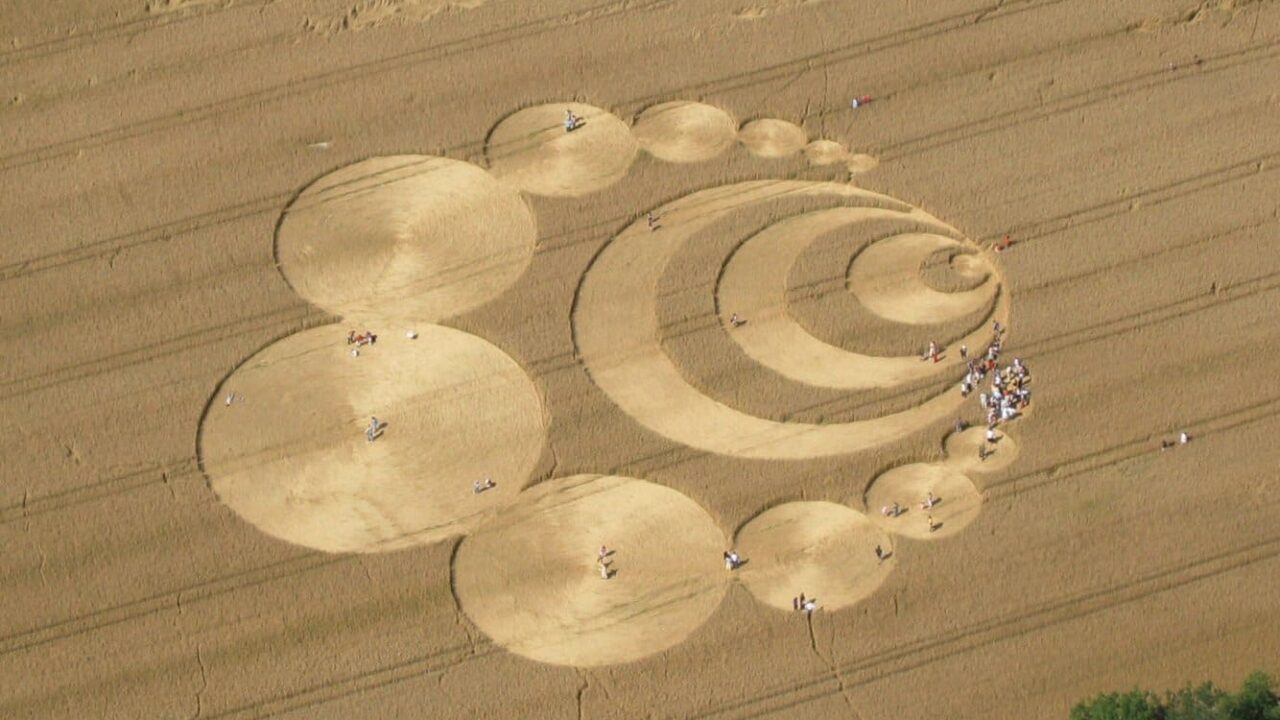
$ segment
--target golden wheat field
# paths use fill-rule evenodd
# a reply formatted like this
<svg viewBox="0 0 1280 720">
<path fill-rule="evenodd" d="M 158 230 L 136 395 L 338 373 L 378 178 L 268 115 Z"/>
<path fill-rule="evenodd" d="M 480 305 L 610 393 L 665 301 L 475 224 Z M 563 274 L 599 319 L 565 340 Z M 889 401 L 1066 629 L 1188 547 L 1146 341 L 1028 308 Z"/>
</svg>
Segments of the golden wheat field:
<svg viewBox="0 0 1280 720">
<path fill-rule="evenodd" d="M 0 385 L 0 718 L 1065 718 L 1073 703 L 1102 691 L 1239 683 L 1250 670 L 1280 671 L 1280 382 L 1280 3 L 1267 0 L 114 0 L 8 0 L 0 4 Z"/>
</svg>

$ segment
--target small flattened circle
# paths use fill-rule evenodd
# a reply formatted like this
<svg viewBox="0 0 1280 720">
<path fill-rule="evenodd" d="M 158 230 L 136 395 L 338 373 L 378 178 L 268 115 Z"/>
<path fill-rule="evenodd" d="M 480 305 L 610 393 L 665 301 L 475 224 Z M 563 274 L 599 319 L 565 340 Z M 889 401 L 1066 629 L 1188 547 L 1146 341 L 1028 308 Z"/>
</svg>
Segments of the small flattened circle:
<svg viewBox="0 0 1280 720">
<path fill-rule="evenodd" d="M 496 643 L 517 654 L 542 662 L 581 667 L 631 662 L 677 645 L 705 623 L 719 605 L 730 580 L 722 559 L 726 539 L 709 515 L 697 503 L 675 490 L 641 480 L 611 476 L 582 475 L 546 481 L 521 494 L 513 505 L 461 541 L 452 570 L 455 596 L 466 615 Z M 598 562 L 600 546 L 608 547 L 605 568 L 610 576 L 603 579 Z"/>
<path fill-rule="evenodd" d="M 991 301 L 998 289 L 999 281 L 994 275 L 972 289 L 958 292 L 941 292 L 929 286 L 922 276 L 922 268 L 931 254 L 944 249 L 963 248 L 963 244 L 955 239 L 933 233 L 906 233 L 885 238 L 872 243 L 855 256 L 849 267 L 847 279 L 848 287 L 863 306 L 880 317 L 903 324 L 929 324 L 957 318 L 976 311 Z"/>
<path fill-rule="evenodd" d="M 675 101 L 652 106 L 640 113 L 632 130 L 642 148 L 660 160 L 676 163 L 690 163 L 706 161 L 721 155 L 734 144 L 737 133 L 737 124 L 729 114 L 718 108 L 697 102 Z"/>
<path fill-rule="evenodd" d="M 820 607 L 833 610 L 849 606 L 870 595 L 883 583 L 894 563 L 890 537 L 860 512 L 834 502 L 788 502 L 769 509 L 749 521 L 737 532 L 736 549 L 747 562 L 738 570 L 741 580 L 761 603 L 783 610 L 793 610 L 793 599 L 801 593 L 816 600 Z M 886 555 L 882 561 L 875 550 L 878 545 Z"/>
<path fill-rule="evenodd" d="M 849 158 L 848 150 L 840 143 L 829 140 L 815 140 L 804 147 L 804 154 L 811 165 L 820 166 L 834 165 Z"/>
<path fill-rule="evenodd" d="M 801 151 L 808 141 L 807 135 L 803 128 L 786 121 L 775 119 L 761 119 L 750 122 L 743 126 L 738 135 L 739 140 L 749 152 L 760 157 L 769 158 L 779 158 L 791 156 Z"/>
<path fill-rule="evenodd" d="M 966 527 L 980 513 L 982 497 L 970 479 L 955 467 L 943 464 L 915 463 L 892 469 L 875 478 L 865 495 L 865 501 L 874 522 L 889 532 L 911 538 L 932 540 L 956 534 Z M 896 515 L 891 511 L 896 502 L 900 508 Z M 932 495 L 932 505 L 927 503 Z"/>
<path fill-rule="evenodd" d="M 986 258 L 976 253 L 960 253 L 954 255 L 950 261 L 950 265 L 956 274 L 966 279 L 978 281 L 982 281 L 994 274 L 994 270 Z"/>
<path fill-rule="evenodd" d="M 439 157 L 409 155 L 371 158 L 337 170 L 312 183 L 286 209 L 277 233 L 276 259 L 285 278 L 300 295 L 321 308 L 341 316 L 373 315 L 431 322 L 459 314 L 498 296 L 522 274 L 531 259 L 537 230 L 534 218 L 522 196 L 473 164 Z"/>
<path fill-rule="evenodd" d="M 1018 455 L 1018 446 L 1016 441 L 1006 433 L 996 430 L 995 443 L 987 442 L 986 427 L 975 426 L 958 433 L 953 433 L 946 438 L 944 445 L 947 456 L 946 463 L 961 472 L 970 473 L 984 473 L 997 471 L 1010 465 Z"/>
<path fill-rule="evenodd" d="M 865 154 L 854 154 L 845 159 L 846 167 L 850 173 L 857 174 L 864 173 L 874 169 L 879 165 L 879 160 L 873 156 Z"/>
<path fill-rule="evenodd" d="M 523 370 L 500 349 L 473 335 L 440 326 L 419 327 L 412 341 L 386 323 L 370 325 L 382 335 L 353 358 L 343 331 L 332 325 L 303 331 L 268 346 L 241 365 L 222 385 L 201 425 L 200 460 L 220 500 L 263 532 L 292 543 L 328 552 L 380 552 L 429 543 L 462 533 L 518 494 L 541 455 L 546 434 L 541 398 Z M 497 483 L 491 490 L 476 494 L 472 483 L 487 476 Z M 372 442 L 364 433 L 374 415 L 384 427 Z M 220 399 L 234 393 L 230 404 Z"/>
<path fill-rule="evenodd" d="M 492 130 L 487 141 L 485 151 L 493 175 L 504 183 L 537 195 L 575 197 L 602 190 L 621 180 L 627 173 L 638 151 L 638 144 L 630 129 L 621 119 L 598 107 L 573 102 L 537 106 L 518 111 L 500 121 Z M 573 130 L 566 130 L 566 112 L 579 119 Z"/>
</svg>

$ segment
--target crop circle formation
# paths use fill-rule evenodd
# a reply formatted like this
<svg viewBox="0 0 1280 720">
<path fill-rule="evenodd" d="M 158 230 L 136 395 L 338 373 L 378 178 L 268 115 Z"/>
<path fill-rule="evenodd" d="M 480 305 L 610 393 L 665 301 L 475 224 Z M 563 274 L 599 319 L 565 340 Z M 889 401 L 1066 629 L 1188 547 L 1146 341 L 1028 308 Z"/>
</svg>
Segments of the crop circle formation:
<svg viewBox="0 0 1280 720">
<path fill-rule="evenodd" d="M 298 295 L 340 318 L 342 324 L 306 329 L 268 345 L 235 368 L 216 389 L 197 434 L 200 462 L 220 500 L 267 535 L 325 552 L 386 552 L 461 537 L 452 568 L 453 589 L 463 613 L 498 645 L 535 661 L 582 667 L 628 662 L 670 649 L 710 620 L 731 584 L 739 583 L 765 606 L 794 611 L 800 591 L 830 612 L 850 606 L 875 593 L 897 564 L 895 542 L 938 540 L 959 533 L 979 516 L 983 496 L 970 476 L 1002 470 L 1017 456 L 1016 440 L 983 428 L 959 429 L 945 438 L 945 460 L 899 465 L 837 499 L 771 503 L 731 533 L 689 496 L 645 479 L 593 474 L 554 477 L 526 488 L 545 449 L 548 419 L 535 383 L 496 338 L 483 338 L 440 324 L 507 293 L 526 272 L 536 244 L 537 221 L 524 194 L 576 198 L 618 184 L 641 154 L 669 163 L 705 162 L 733 151 L 867 172 L 877 161 L 780 119 L 755 119 L 740 127 L 729 113 L 701 102 L 671 101 L 644 108 L 631 125 L 604 109 L 577 102 L 537 105 L 508 114 L 487 134 L 487 167 L 423 154 L 372 158 L 335 170 L 308 185 L 284 210 L 273 247 L 281 273 Z M 571 316 L 573 352 L 590 380 L 637 426 L 679 445 L 741 460 L 803 460 L 875 449 L 958 413 L 966 400 L 950 381 L 967 366 L 964 354 L 949 349 L 889 356 L 833 344 L 809 332 L 787 303 L 792 268 L 822 238 L 870 224 L 892 228 L 854 247 L 839 271 L 847 298 L 879 321 L 908 328 L 964 323 L 949 345 L 982 351 L 996 327 L 1009 324 L 1009 301 L 995 257 L 925 210 L 845 183 L 779 179 L 733 183 L 696 192 L 650 209 L 607 241 L 579 280 Z M 759 417 L 700 391 L 664 347 L 658 309 L 658 283 L 687 244 L 721 237 L 732 218 L 789 200 L 821 207 L 773 216 L 764 227 L 732 240 L 712 290 L 718 328 L 755 367 L 793 383 L 836 391 L 877 391 L 938 380 L 945 386 L 911 407 L 846 422 L 800 422 Z M 941 257 L 954 282 L 944 289 L 925 276 Z M 722 556 L 731 546 L 748 562 L 727 568 Z"/>
</svg>

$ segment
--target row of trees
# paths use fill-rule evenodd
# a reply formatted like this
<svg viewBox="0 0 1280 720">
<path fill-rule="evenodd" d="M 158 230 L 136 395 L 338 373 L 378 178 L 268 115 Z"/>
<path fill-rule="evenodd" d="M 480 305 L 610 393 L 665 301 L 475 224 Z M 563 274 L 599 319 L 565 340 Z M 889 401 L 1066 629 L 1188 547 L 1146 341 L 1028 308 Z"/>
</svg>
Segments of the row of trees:
<svg viewBox="0 0 1280 720">
<path fill-rule="evenodd" d="M 1237 693 L 1227 692 L 1207 682 L 1197 687 L 1189 686 L 1160 698 L 1148 691 L 1136 690 L 1126 693 L 1103 694 L 1075 706 L 1070 713 L 1070 720 L 1280 720 L 1280 699 L 1274 691 L 1272 679 L 1263 672 L 1255 672 L 1246 679 L 1241 691 Z"/>
</svg>

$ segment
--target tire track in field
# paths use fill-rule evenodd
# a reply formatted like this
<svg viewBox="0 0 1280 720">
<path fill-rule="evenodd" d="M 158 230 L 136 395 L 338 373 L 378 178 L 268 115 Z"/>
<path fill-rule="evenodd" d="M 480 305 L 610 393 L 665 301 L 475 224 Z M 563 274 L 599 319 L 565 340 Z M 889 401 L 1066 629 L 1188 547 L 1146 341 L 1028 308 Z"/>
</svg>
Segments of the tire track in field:
<svg viewBox="0 0 1280 720">
<path fill-rule="evenodd" d="M 172 610 L 253 587 L 300 576 L 323 568 L 358 562 L 358 556 L 327 556 L 321 553 L 308 553 L 253 568 L 241 570 L 172 590 L 153 594 L 139 599 L 92 611 L 39 627 L 0 637 L 0 657 L 41 647 L 55 642 L 105 629 L 158 613 Z"/>
<path fill-rule="evenodd" d="M 1072 594 L 997 618 L 961 627 L 839 665 L 836 672 L 826 671 L 801 681 L 771 688 L 756 695 L 683 716 L 693 718 L 733 717 L 752 718 L 793 709 L 808 702 L 840 692 L 839 687 L 827 687 L 842 679 L 844 687 L 861 687 L 955 657 L 1096 614 L 1128 605 L 1199 582 L 1212 579 L 1280 557 L 1280 536 L 1275 536 L 1148 573 L 1129 581 Z"/>
<path fill-rule="evenodd" d="M 94 242 L 86 246 L 0 266 L 0 281 L 96 257 L 102 257 L 118 250 L 167 239 L 173 235 L 252 216 L 278 208 L 297 196 L 297 191 L 268 196 L 236 206 L 230 206 L 144 230 L 133 231 Z M 887 47 L 917 41 L 967 26 L 966 22 L 986 12 L 970 11 L 912 28 L 796 60 L 789 61 L 760 70 L 709 81 L 693 87 L 709 92 L 736 89 L 774 80 L 773 75 L 781 70 L 783 78 L 799 68 L 811 67 L 815 57 L 838 55 L 833 63 L 844 62 L 884 48 L 879 44 L 890 43 Z M 473 152 L 485 146 L 485 141 L 467 141 L 440 149 L 441 154 L 459 152 Z M 657 100 L 668 99 L 671 94 L 686 90 L 668 90 L 663 93 L 624 102 L 640 107 Z M 1006 60 L 1001 65 L 1059 50 L 1061 45 Z M 1128 28 L 1085 38 L 1082 43 L 1107 38 Z M 916 38 L 919 29 L 934 29 L 932 33 Z M 1034 4 L 1022 7 L 1016 12 L 1022 12 L 1040 7 Z M 844 57 L 851 48 L 861 50 L 857 55 Z M 1043 0 L 1044 4 L 1055 4 L 1063 0 Z M 0 171 L 4 170 L 4 158 L 0 158 Z M 195 223 L 190 229 L 181 226 Z M 941 22 L 943 29 L 933 28 Z M 212 215 L 208 222 L 200 221 Z M 1006 17 L 1007 13 L 993 17 Z"/>
<path fill-rule="evenodd" d="M 42 163 L 87 149 L 92 149 L 193 123 L 202 122 L 244 109 L 260 109 L 265 105 L 371 76 L 542 35 L 568 24 L 580 25 L 631 12 L 663 7 L 667 0 L 612 0 L 564 14 L 533 20 L 513 26 L 332 70 L 183 110 L 0 156 L 0 172 Z M 934 20 L 901 30 L 746 72 L 631 99 L 622 105 L 642 107 L 674 94 L 728 92 L 787 77 L 799 71 L 847 62 L 862 56 L 924 40 L 983 22 L 992 22 L 1065 2 L 1067 0 L 1002 0 L 995 4 Z"/>
<path fill-rule="evenodd" d="M 0 526 L 53 512 L 57 512 L 79 505 L 109 498 L 124 493 L 191 475 L 200 471 L 194 457 L 186 457 L 152 465 L 84 485 L 33 497 L 24 497 L 23 501 L 0 507 Z"/>
<path fill-rule="evenodd" d="M 662 5 L 666 0 L 643 0 L 634 3 L 623 0 L 610 0 L 555 16 L 539 18 L 507 27 L 475 34 L 471 36 L 327 71 L 197 106 L 164 114 L 33 148 L 22 150 L 0 157 L 0 173 L 46 162 L 88 149 L 94 149 L 178 127 L 210 120 L 241 110 L 261 110 L 265 105 L 371 76 L 440 60 L 460 54 L 482 50 L 549 33 L 567 24 L 584 25 L 634 10 L 643 10 Z"/>
<path fill-rule="evenodd" d="M 911 157 L 944 147 L 1118 99 L 1143 91 L 1157 89 L 1182 80 L 1216 74 L 1257 63 L 1280 58 L 1280 40 L 1254 44 L 1199 59 L 1195 71 L 1173 72 L 1163 67 L 1055 98 L 1047 102 L 1024 106 L 958 125 L 878 147 L 873 150 L 885 162 Z"/>
<path fill-rule="evenodd" d="M 188 331 L 174 337 L 144 346 L 116 352 L 96 358 L 17 379 L 0 382 L 0 401 L 9 400 L 52 388 L 59 385 L 142 365 L 159 359 L 182 354 L 240 336 L 254 335 L 273 330 L 277 332 L 277 339 L 309 326 L 308 320 L 320 325 L 326 323 L 327 316 L 309 305 L 291 305 L 284 307 Z M 280 333 L 282 327 L 288 331 Z"/>
<path fill-rule="evenodd" d="M 1043 355 L 1080 343 L 1104 339 L 1162 322 L 1173 320 L 1222 305 L 1277 290 L 1276 273 L 1234 284 L 1230 291 L 1212 297 L 1199 293 L 1155 307 L 1137 311 L 1126 316 L 1036 341 L 1025 348 L 1029 355 Z M 1137 200 L 1152 198 L 1151 205 L 1186 196 L 1243 177 L 1249 177 L 1266 171 L 1252 171 L 1238 177 L 1239 170 L 1256 167 L 1259 160 L 1254 158 L 1085 209 L 1080 213 L 1091 216 L 1090 223 L 1103 219 L 1096 211 L 1115 210 Z M 806 411 L 861 409 L 923 391 L 941 391 L 953 382 L 949 378 L 873 399 L 829 401 L 802 408 Z M 644 457 L 627 459 L 613 470 L 628 468 L 633 472 L 656 472 L 682 463 L 691 458 L 687 452 L 669 449 Z M 576 368 L 577 362 L 569 352 L 529 361 L 528 370 L 539 376 Z M 59 369 L 63 383 L 135 364 L 140 356 L 151 359 L 149 353 L 161 344 L 121 353 L 124 361 L 119 367 L 99 366 L 93 371 L 78 376 Z M 64 503 L 69 506 L 111 496 L 116 492 L 99 492 L 86 485 L 90 489 L 67 491 L 80 494 Z M 30 517 L 63 508 L 62 500 L 42 507 L 42 497 L 28 503 Z M 122 492 L 160 482 L 161 478 L 153 477 L 149 482 L 141 479 L 108 481 L 123 485 Z M 0 509 L 0 525 L 25 516 L 20 507 L 10 506 Z M 1075 225 L 1062 223 L 1069 214 L 1048 221 L 1054 229 L 1044 230 L 1040 236 L 1044 237 Z M 1178 247 L 1191 247 L 1223 235 L 1216 233 Z M 608 229 L 611 222 L 592 223 L 582 229 Z M 671 335 L 678 336 L 700 331 L 696 326 Z M 1041 284 L 1037 289 L 1073 279 L 1067 278 Z M 571 237 L 580 230 L 572 229 L 558 234 L 562 237 Z M 1135 260 L 1169 251 L 1163 247 Z M 789 180 L 801 176 L 803 170 L 784 176 Z M 57 382 L 49 380 L 34 389 L 43 389 Z M 25 390 L 0 396 L 11 397 L 35 390 Z M 581 243 L 598 240 L 599 236 L 591 235 Z M 257 332 L 259 326 L 242 332 Z M 218 342 L 227 338 L 219 337 L 209 342 Z M 103 363 L 101 359 L 86 364 Z M 142 473 L 161 471 L 157 468 Z"/>
<path fill-rule="evenodd" d="M 90 48 L 103 42 L 128 36 L 132 39 L 146 32 L 204 19 L 233 10 L 263 9 L 276 0 L 268 0 L 262 3 L 207 7 L 176 12 L 148 15 L 91 30 L 87 33 L 59 36 L 0 53 L 0 69 L 26 62 L 50 57 L 67 52 Z M 95 22 L 106 16 L 89 18 L 81 22 Z"/>
</svg>

